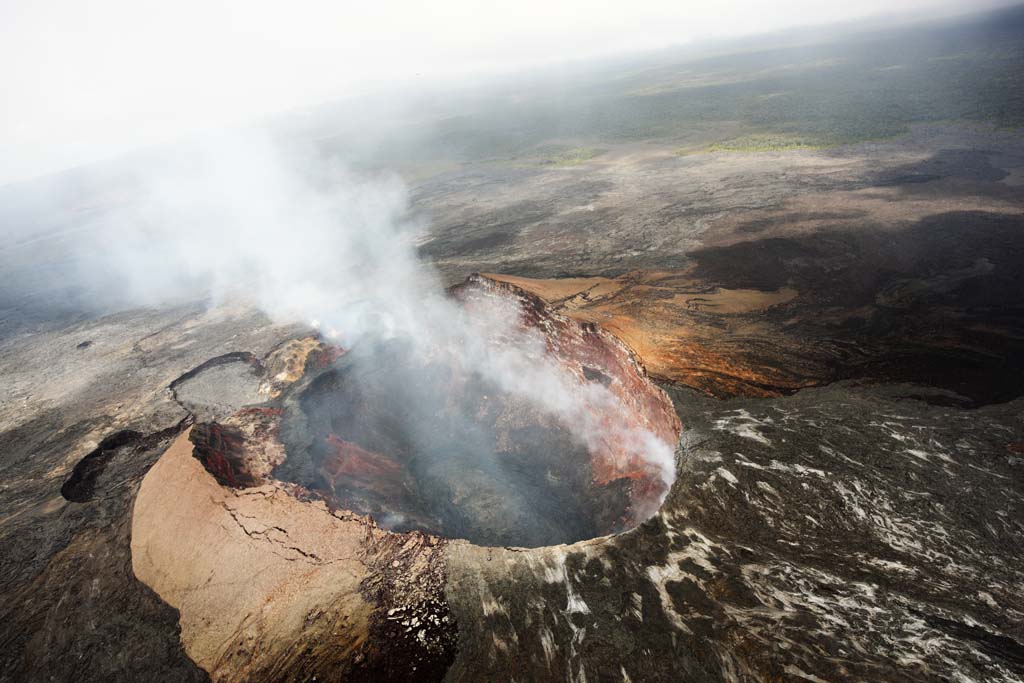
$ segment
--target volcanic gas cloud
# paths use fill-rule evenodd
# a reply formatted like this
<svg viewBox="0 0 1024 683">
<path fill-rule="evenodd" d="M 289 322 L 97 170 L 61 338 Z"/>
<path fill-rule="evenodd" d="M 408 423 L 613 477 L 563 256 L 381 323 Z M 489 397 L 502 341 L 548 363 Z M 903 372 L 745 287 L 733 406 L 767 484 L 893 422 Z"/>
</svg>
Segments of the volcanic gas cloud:
<svg viewBox="0 0 1024 683">
<path fill-rule="evenodd" d="M 310 371 L 287 397 L 281 431 L 288 457 L 274 475 L 323 495 L 332 506 L 372 515 L 383 526 L 400 531 L 416 529 L 487 545 L 537 546 L 568 542 L 620 531 L 642 521 L 656 510 L 672 481 L 672 445 L 680 427 L 666 395 L 648 381 L 634 357 L 617 340 L 596 328 L 549 314 L 538 300 L 510 286 L 475 276 L 452 292 L 471 315 L 488 319 L 500 313 L 505 323 L 479 342 L 498 365 L 521 364 L 522 381 L 547 386 L 551 399 L 538 401 L 538 386 L 525 393 L 508 382 L 509 366 L 490 372 L 466 360 L 464 346 L 424 348 L 405 337 L 363 343 L 326 368 Z"/>
<path fill-rule="evenodd" d="M 326 498 L 333 505 L 372 514 L 380 524 L 393 529 L 421 529 L 489 544 L 538 545 L 571 541 L 626 528 L 655 511 L 672 481 L 678 424 L 667 398 L 646 380 L 642 368 L 621 343 L 599 330 L 548 314 L 540 302 L 523 292 L 478 276 L 447 292 L 430 266 L 420 261 L 415 244 L 430 234 L 411 211 L 402 184 L 394 178 L 358 178 L 320 158 L 301 157 L 257 136 L 208 145 L 169 162 L 156 177 L 139 179 L 138 204 L 115 221 L 117 249 L 98 255 L 92 272 L 116 273 L 130 281 L 146 281 L 150 288 L 127 287 L 165 298 L 193 295 L 197 286 L 216 298 L 244 294 L 275 319 L 286 322 L 317 320 L 324 336 L 349 353 L 305 377 L 280 398 L 284 410 L 280 432 L 288 453 L 272 475 Z M 236 483 L 258 481 L 235 472 Z"/>
</svg>

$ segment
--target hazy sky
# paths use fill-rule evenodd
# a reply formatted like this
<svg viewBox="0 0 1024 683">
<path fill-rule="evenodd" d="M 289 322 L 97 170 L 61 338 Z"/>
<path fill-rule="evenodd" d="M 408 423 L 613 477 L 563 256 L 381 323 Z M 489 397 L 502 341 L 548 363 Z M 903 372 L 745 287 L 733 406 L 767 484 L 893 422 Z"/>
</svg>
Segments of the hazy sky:
<svg viewBox="0 0 1024 683">
<path fill-rule="evenodd" d="M 982 0 L 849 0 L 841 3 L 816 0 L 719 0 L 699 3 L 685 0 L 435 0 L 431 2 L 372 0 L 279 0 L 0 0 L 0 183 L 67 167 L 247 116 L 312 104 L 384 85 L 432 81 L 565 60 L 877 15 L 881 12 L 980 7 Z"/>
</svg>

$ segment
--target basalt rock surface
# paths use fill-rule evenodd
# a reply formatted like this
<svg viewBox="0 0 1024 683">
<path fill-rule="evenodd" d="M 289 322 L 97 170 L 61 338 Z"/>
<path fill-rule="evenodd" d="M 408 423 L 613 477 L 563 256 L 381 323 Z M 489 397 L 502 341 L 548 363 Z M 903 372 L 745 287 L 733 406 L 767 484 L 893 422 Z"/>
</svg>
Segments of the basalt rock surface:
<svg viewBox="0 0 1024 683">
<path fill-rule="evenodd" d="M 46 285 L 21 299 L 6 290 L 0 336 L 0 681 L 408 680 L 767 681 L 1020 682 L 1024 639 L 1024 430 L 1020 367 L 1024 149 L 1019 134 L 935 124 L 916 129 L 906 137 L 816 152 L 688 155 L 627 144 L 578 167 L 522 169 L 496 164 L 439 175 L 415 189 L 416 206 L 436 219 L 425 248 L 452 284 L 482 270 L 535 294 L 537 309 L 573 319 L 580 339 L 614 334 L 669 394 L 683 430 L 673 486 L 656 515 L 623 534 L 537 548 L 483 547 L 414 530 L 398 533 L 333 504 L 322 491 L 274 476 L 288 460 L 281 423 L 288 402 L 345 356 L 303 327 L 275 325 L 249 308 L 188 306 L 38 321 L 37 305 L 60 298 L 51 274 L 63 267 L 65 251 L 48 252 L 43 241 L 1 255 Z M 325 475 L 366 484 L 392 469 L 382 454 L 340 433 L 329 445 L 341 454 Z M 615 387 L 614 373 L 569 344 L 582 381 Z"/>
</svg>

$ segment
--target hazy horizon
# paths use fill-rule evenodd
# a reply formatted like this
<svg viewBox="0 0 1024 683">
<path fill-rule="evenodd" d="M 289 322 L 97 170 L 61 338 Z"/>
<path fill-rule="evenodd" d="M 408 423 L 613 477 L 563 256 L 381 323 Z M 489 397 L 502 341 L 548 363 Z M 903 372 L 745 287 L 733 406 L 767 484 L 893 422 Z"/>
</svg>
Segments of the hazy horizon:
<svg viewBox="0 0 1024 683">
<path fill-rule="evenodd" d="M 551 5 L 515 3 L 478 8 L 469 3 L 451 0 L 429 8 L 412 2 L 388 8 L 351 10 L 313 1 L 283 16 L 267 5 L 221 3 L 212 7 L 191 2 L 171 8 L 112 0 L 88 9 L 60 0 L 9 3 L 0 10 L 0 77 L 5 101 L 0 120 L 0 186 L 99 161 L 206 130 L 375 92 L 394 98 L 402 91 L 456 86 L 537 68 L 787 30 L 912 13 L 922 19 L 1016 4 L 1004 1 L 912 0 L 893 10 L 892 3 L 870 0 L 837 7 L 797 0 L 774 4 L 770 17 L 748 0 L 686 5 L 650 0 L 624 8 L 610 2 L 593 7 L 576 1 Z"/>
</svg>

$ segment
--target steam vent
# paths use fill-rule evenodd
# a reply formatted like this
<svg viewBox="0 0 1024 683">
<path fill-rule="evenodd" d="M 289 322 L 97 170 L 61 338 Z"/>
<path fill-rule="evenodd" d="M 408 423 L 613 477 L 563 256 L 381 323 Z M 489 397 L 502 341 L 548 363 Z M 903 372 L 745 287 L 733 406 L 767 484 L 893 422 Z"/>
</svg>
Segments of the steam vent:
<svg viewBox="0 0 1024 683">
<path fill-rule="evenodd" d="M 504 391 L 493 381 L 459 366 L 458 350 L 442 349 L 424 360 L 402 339 L 353 350 L 328 366 L 307 374 L 286 399 L 281 432 L 288 457 L 273 475 L 321 495 L 330 506 L 371 515 L 381 526 L 398 531 L 418 530 L 483 545 L 532 547 L 573 542 L 627 530 L 655 512 L 668 487 L 657 469 L 640 459 L 623 459 L 613 443 L 587 448 L 563 422 L 526 399 Z M 518 300 L 524 313 L 522 323 L 544 331 L 548 350 L 579 384 L 601 383 L 623 401 L 630 426 L 650 430 L 674 445 L 680 428 L 666 396 L 647 379 L 630 353 L 613 338 L 588 325 L 549 315 L 538 301 L 513 288 L 476 277 L 453 293 L 471 306 L 482 297 L 510 297 Z"/>
</svg>

